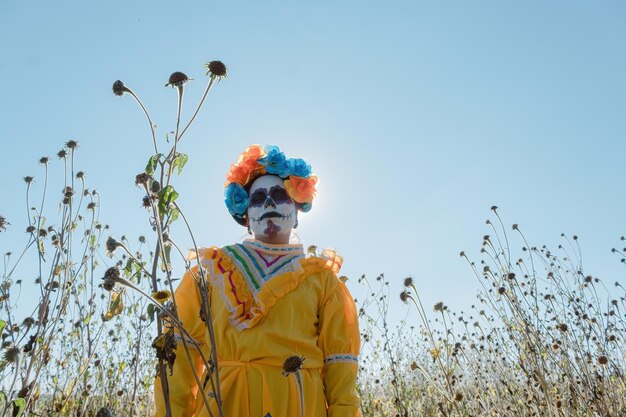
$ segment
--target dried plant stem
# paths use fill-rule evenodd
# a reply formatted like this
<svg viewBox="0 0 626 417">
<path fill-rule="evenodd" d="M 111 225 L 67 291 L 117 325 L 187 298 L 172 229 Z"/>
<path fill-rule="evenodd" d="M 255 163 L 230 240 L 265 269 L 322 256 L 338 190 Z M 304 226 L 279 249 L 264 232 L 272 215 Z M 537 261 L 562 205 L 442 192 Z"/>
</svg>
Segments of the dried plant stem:
<svg viewBox="0 0 626 417">
<path fill-rule="evenodd" d="M 167 156 L 166 161 L 172 160 L 175 156 L 177 143 L 181 140 L 183 136 L 194 121 L 202 106 L 210 90 L 213 85 L 214 81 L 217 77 L 211 74 L 209 81 L 201 99 L 192 116 L 179 135 L 176 132 L 175 137 L 175 144 L 173 148 Z M 177 132 L 178 130 L 178 124 L 180 120 L 180 104 L 182 101 L 182 94 L 179 90 L 179 107 L 179 111 L 177 119 Z M 179 89 L 180 90 L 182 87 L 182 85 Z M 171 167 L 170 170 L 171 173 Z"/>
<path fill-rule="evenodd" d="M 17 381 L 19 374 L 19 370 L 21 362 L 21 355 L 18 354 L 16 360 L 14 364 L 15 368 L 15 372 L 13 380 L 8 390 L 8 393 L 6 397 L 7 398 L 5 406 L 3 410 L 2 417 L 5 417 L 6 413 L 7 412 L 9 407 L 12 403 L 10 400 L 12 397 L 14 388 L 17 382 Z"/>
<path fill-rule="evenodd" d="M 409 297 L 413 302 L 417 309 L 420 316 L 421 320 L 425 327 L 431 344 L 433 349 L 437 349 L 437 345 L 433 337 L 433 333 L 428 322 L 427 317 L 417 290 L 413 284 L 410 284 L 415 294 L 415 298 L 409 295 Z M 443 397 L 452 405 L 459 415 L 461 414 L 455 401 L 454 400 L 454 392 L 447 367 L 445 367 L 438 353 L 435 358 L 435 359 L 439 365 L 444 376 L 449 394 Z"/>
<path fill-rule="evenodd" d="M 164 398 L 164 400 L 166 411 L 166 417 L 172 417 L 172 414 L 169 396 L 169 387 L 165 365 L 162 359 L 159 358 L 158 363 L 158 371 Z M 158 240 L 154 253 L 154 257 L 151 276 L 152 284 L 152 289 L 155 293 L 158 289 L 156 278 L 156 271 L 158 266 L 160 242 Z M 157 317 L 157 337 L 159 337 L 163 334 L 162 327 L 162 323 L 161 319 Z"/>
<path fill-rule="evenodd" d="M 136 358 L 133 371 L 133 390 L 131 398 L 131 402 L 136 409 L 137 406 L 136 399 L 137 387 L 137 383 L 139 363 L 139 358 L 141 347 L 141 340 L 143 331 L 143 327 L 139 323 L 139 332 L 136 343 L 136 347 L 135 356 Z"/>
<path fill-rule="evenodd" d="M 179 140 L 179 133 L 180 121 L 184 91 L 184 84 L 177 87 L 177 106 L 176 127 L 174 139 L 174 143 L 171 151 L 166 160 L 168 166 L 167 181 L 166 185 L 169 185 L 173 168 L 173 162 L 176 157 L 176 151 Z"/>
<path fill-rule="evenodd" d="M 128 92 L 136 101 L 143 111 L 148 121 L 150 127 L 153 143 L 155 155 L 159 153 L 156 139 L 155 126 L 152 121 L 147 110 L 141 101 L 135 93 L 129 88 L 125 87 L 126 92 Z"/>
<path fill-rule="evenodd" d="M 392 385 L 396 403 L 402 410 L 402 415 L 403 417 L 408 415 L 408 411 L 406 405 L 402 402 L 400 394 L 400 381 L 396 367 L 397 361 L 392 351 L 390 343 L 388 325 L 387 320 L 383 320 L 383 333 L 385 352 L 388 354 L 390 362 L 390 368 L 393 376 Z M 387 317 L 389 304 L 386 302 L 382 304 L 381 316 Z"/>
<path fill-rule="evenodd" d="M 505 231 L 504 225 L 497 211 L 497 209 L 493 209 L 494 212 L 500 224 L 501 228 L 502 229 L 505 241 L 507 253 L 508 255 L 506 259 L 508 268 L 512 267 L 511 266 L 511 261 L 510 246 L 508 241 L 508 237 Z M 498 238 L 499 240 L 499 236 L 497 234 Z"/>
<path fill-rule="evenodd" d="M 76 387 L 77 386 L 81 376 L 87 372 L 87 366 L 85 366 L 83 370 L 78 373 L 72 383 L 71 388 L 66 395 L 67 397 L 63 403 L 63 407 L 70 400 L 73 392 Z M 100 337 L 104 328 L 105 327 L 101 327 L 99 330 L 97 337 L 96 335 L 96 339 L 97 341 Z M 87 357 L 85 363 L 89 363 L 93 357 L 93 352 L 91 355 Z"/>
<path fill-rule="evenodd" d="M 201 99 L 192 116 L 189 121 L 184 128 L 178 138 L 179 141 L 183 136 L 187 130 L 191 125 L 195 119 L 201 108 L 214 82 L 217 77 L 213 73 L 210 77 L 209 81 Z"/>
<path fill-rule="evenodd" d="M 133 289 L 152 302 L 159 311 L 167 315 L 179 331 L 184 334 L 185 337 L 181 337 L 181 341 L 185 350 L 186 355 L 189 362 L 192 367 L 194 377 L 199 387 L 201 388 L 202 384 L 197 374 L 193 368 L 193 361 L 191 360 L 191 356 L 189 352 L 187 343 L 190 343 L 199 353 L 205 366 L 209 366 L 206 358 L 202 352 L 201 346 L 198 343 L 186 329 L 176 316 L 162 306 L 158 301 L 131 282 L 122 278 L 117 278 L 115 282 Z M 200 389 L 207 409 L 212 417 L 209 405 L 209 401 L 204 390 Z"/>
<path fill-rule="evenodd" d="M 167 276 L 167 280 L 172 294 L 175 292 L 171 281 L 171 272 L 168 259 L 165 252 L 165 248 L 163 232 L 163 228 L 160 219 L 160 214 L 158 208 L 152 200 L 151 201 L 152 208 L 155 215 L 154 219 L 158 238 L 157 247 L 158 248 L 155 252 L 155 260 L 158 260 L 158 251 L 160 250 Z M 194 377 L 202 393 L 203 398 L 206 407 L 212 417 L 208 399 L 196 372 L 193 370 Z M 184 337 L 182 341 L 186 354 L 192 368 L 194 367 Z M 196 348 L 201 356 L 205 366 L 210 370 L 210 366 L 200 348 L 196 343 Z M 194 340 L 187 332 L 181 324 L 176 316 L 171 316 L 176 319 L 178 329 L 183 331 L 188 335 L 191 340 Z M 155 289 L 156 287 L 156 270 L 153 264 L 153 283 Z M 172 297 L 172 301 L 174 308 L 174 312 L 178 312 L 178 308 L 175 297 Z M 169 395 L 166 399 L 166 404 L 169 404 Z M 162 323 L 160 317 L 158 320 L 159 325 Z M 220 406 L 217 408 L 221 410 L 221 402 Z M 160 364 L 163 364 L 162 360 L 160 360 Z"/>
<path fill-rule="evenodd" d="M 305 408 L 304 393 L 303 386 L 302 377 L 300 369 L 299 369 L 292 373 L 296 382 L 298 388 L 299 400 L 299 413 L 300 417 L 304 417 L 305 415 Z"/>
<path fill-rule="evenodd" d="M 200 279 L 200 287 L 202 296 L 206 301 L 206 307 L 203 312 L 205 317 L 205 323 L 208 329 L 211 342 L 211 359 L 214 366 L 214 372 L 208 367 L 209 374 L 215 374 L 215 384 L 212 377 L 211 379 L 212 389 L 216 396 L 218 407 L 219 416 L 224 417 L 221 394 L 219 374 L 218 357 L 217 357 L 215 333 L 212 318 L 210 312 L 210 302 L 208 288 L 204 270 L 199 261 L 200 258 L 197 244 L 188 222 L 183 212 L 180 208 L 177 203 L 173 202 L 174 206 L 178 209 L 191 237 L 194 248 Z"/>
</svg>

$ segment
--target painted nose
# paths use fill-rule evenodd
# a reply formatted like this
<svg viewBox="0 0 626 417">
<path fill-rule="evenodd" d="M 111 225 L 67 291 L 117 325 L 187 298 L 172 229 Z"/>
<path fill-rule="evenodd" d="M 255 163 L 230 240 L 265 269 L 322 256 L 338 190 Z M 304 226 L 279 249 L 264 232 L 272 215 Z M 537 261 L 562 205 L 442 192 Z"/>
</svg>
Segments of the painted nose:
<svg viewBox="0 0 626 417">
<path fill-rule="evenodd" d="M 268 198 L 266 199 L 264 207 L 266 208 L 271 207 L 276 208 L 276 205 L 273 199 L 272 198 L 268 196 Z"/>
</svg>

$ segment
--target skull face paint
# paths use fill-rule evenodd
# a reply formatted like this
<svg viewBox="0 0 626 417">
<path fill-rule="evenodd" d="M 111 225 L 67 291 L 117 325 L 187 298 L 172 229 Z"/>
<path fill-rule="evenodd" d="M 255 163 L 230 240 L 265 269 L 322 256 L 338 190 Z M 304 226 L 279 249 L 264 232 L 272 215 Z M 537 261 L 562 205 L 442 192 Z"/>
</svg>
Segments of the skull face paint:
<svg viewBox="0 0 626 417">
<path fill-rule="evenodd" d="M 290 234 L 296 222 L 297 216 L 295 204 L 288 194 L 284 186 L 284 180 L 277 176 L 273 175 L 264 175 L 254 181 L 249 191 L 250 199 L 250 203 L 248 209 L 249 226 L 256 239 L 270 243 L 288 243 Z"/>
</svg>

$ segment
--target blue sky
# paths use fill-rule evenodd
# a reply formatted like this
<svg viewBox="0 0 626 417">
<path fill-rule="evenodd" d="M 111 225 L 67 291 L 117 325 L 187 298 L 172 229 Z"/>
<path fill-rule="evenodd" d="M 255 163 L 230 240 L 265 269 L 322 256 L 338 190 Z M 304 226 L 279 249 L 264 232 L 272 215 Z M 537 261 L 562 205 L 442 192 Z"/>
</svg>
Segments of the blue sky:
<svg viewBox="0 0 626 417">
<path fill-rule="evenodd" d="M 204 89 L 203 63 L 219 58 L 228 66 L 230 76 L 215 87 L 198 119 L 180 146 L 191 158 L 183 174 L 175 183 L 182 196 L 180 201 L 201 244 L 221 246 L 239 240 L 246 232 L 231 220 L 223 204 L 223 180 L 230 164 L 249 143 L 277 144 L 290 156 L 308 159 L 321 181 L 313 211 L 301 217 L 299 233 L 305 245 L 332 246 L 345 256 L 344 271 L 352 280 L 349 286 L 358 298 L 357 277 L 384 273 L 392 282 L 392 293 L 400 293 L 402 278 L 412 274 L 427 306 L 441 300 L 457 311 L 469 307 L 479 286 L 468 266 L 457 256 L 461 249 L 477 260 L 491 205 L 498 205 L 507 227 L 516 222 L 534 244 L 559 245 L 561 232 L 580 236 L 586 271 L 608 281 L 624 281 L 624 268 L 610 251 L 626 231 L 626 196 L 621 172 L 626 151 L 626 24 L 626 5 L 620 1 L 537 1 L 515 2 L 490 1 L 332 2 L 184 2 L 112 1 L 104 3 L 35 1 L 0 3 L 0 76 L 3 86 L 0 98 L 1 141 L 0 178 L 3 191 L 0 211 L 12 224 L 0 237 L 0 251 L 16 250 L 26 241 L 23 175 L 41 176 L 38 158 L 56 153 L 69 138 L 80 142 L 77 167 L 87 172 L 88 187 L 97 189 L 102 197 L 101 220 L 111 225 L 113 236 L 150 234 L 134 177 L 144 166 L 153 148 L 146 122 L 131 99 L 114 97 L 110 84 L 121 78 L 139 94 L 158 125 L 159 138 L 174 129 L 176 101 L 174 90 L 164 87 L 170 73 L 181 70 L 195 80 L 187 86 L 184 108 L 188 117 Z M 177 237 L 183 248 L 192 244 L 180 229 Z M 402 317 L 406 308 L 394 305 L 393 314 Z M 56 161 L 50 168 L 59 172 L 62 166 Z"/>
</svg>

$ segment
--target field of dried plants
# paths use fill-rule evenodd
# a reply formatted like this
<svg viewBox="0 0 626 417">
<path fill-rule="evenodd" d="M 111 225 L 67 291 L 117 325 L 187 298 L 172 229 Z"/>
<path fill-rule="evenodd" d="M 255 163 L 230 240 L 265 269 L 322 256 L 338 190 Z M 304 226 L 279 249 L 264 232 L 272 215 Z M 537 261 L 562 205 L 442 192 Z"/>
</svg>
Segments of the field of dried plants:
<svg viewBox="0 0 626 417">
<path fill-rule="evenodd" d="M 185 355 L 173 356 L 177 344 L 173 331 L 183 332 L 171 295 L 183 271 L 172 271 L 172 257 L 180 257 L 186 268 L 194 266 L 169 232 L 174 221 L 187 224 L 173 183 L 188 159 L 177 148 L 180 140 L 194 120 L 211 88 L 226 74 L 226 67 L 218 60 L 207 64 L 208 83 L 201 101 L 185 126 L 180 126 L 182 99 L 187 78 L 183 73 L 173 73 L 168 84 L 177 90 L 179 103 L 175 135 L 164 153 L 159 149 L 155 127 L 138 96 L 119 80 L 112 86 L 115 95 L 129 95 L 138 102 L 148 121 L 154 147 L 145 170 L 136 176 L 136 185 L 141 189 L 152 235 L 129 238 L 109 236 L 108 226 L 99 220 L 99 194 L 87 185 L 84 172 L 77 169 L 78 142 L 69 140 L 54 158 L 41 157 L 36 193 L 32 176 L 24 177 L 28 224 L 23 225 L 28 239 L 24 247 L 3 254 L 3 268 L 0 283 L 0 416 L 144 416 L 153 413 L 152 388 L 155 376 L 165 379 L 172 360 L 186 360 Z M 391 286 L 387 277 L 349 277 L 351 286 L 361 285 L 368 296 L 357 300 L 362 336 L 359 383 L 363 416 L 626 416 L 626 289 L 618 282 L 605 282 L 582 270 L 582 255 L 577 237 L 562 236 L 562 244 L 555 249 L 529 244 L 518 225 L 504 226 L 497 208 L 493 207 L 479 260 L 472 260 L 461 252 L 477 282 L 476 302 L 469 311 L 454 312 L 442 302 L 429 306 L 422 305 L 416 281 L 409 277 L 393 277 Z M 60 169 L 65 179 L 61 194 L 47 189 L 48 169 Z M 398 324 L 390 317 L 389 306 L 399 300 L 409 305 L 409 315 Z M 0 231 L 23 226 L 0 216 Z M 25 265 L 36 270 L 34 278 L 17 279 Z M 45 201 L 58 198 L 58 210 L 44 213 Z M 213 394 L 219 398 L 219 383 L 213 372 L 209 374 Z M 613 249 L 617 262 L 625 263 L 626 249 Z M 390 292 L 390 288 L 401 281 L 405 288 L 400 294 Z M 204 362 L 209 366 L 217 359 L 215 350 Z M 33 301 L 23 314 L 26 292 Z M 183 352 L 193 347 L 183 340 Z M 105 258 L 114 267 L 102 267 Z"/>
</svg>

